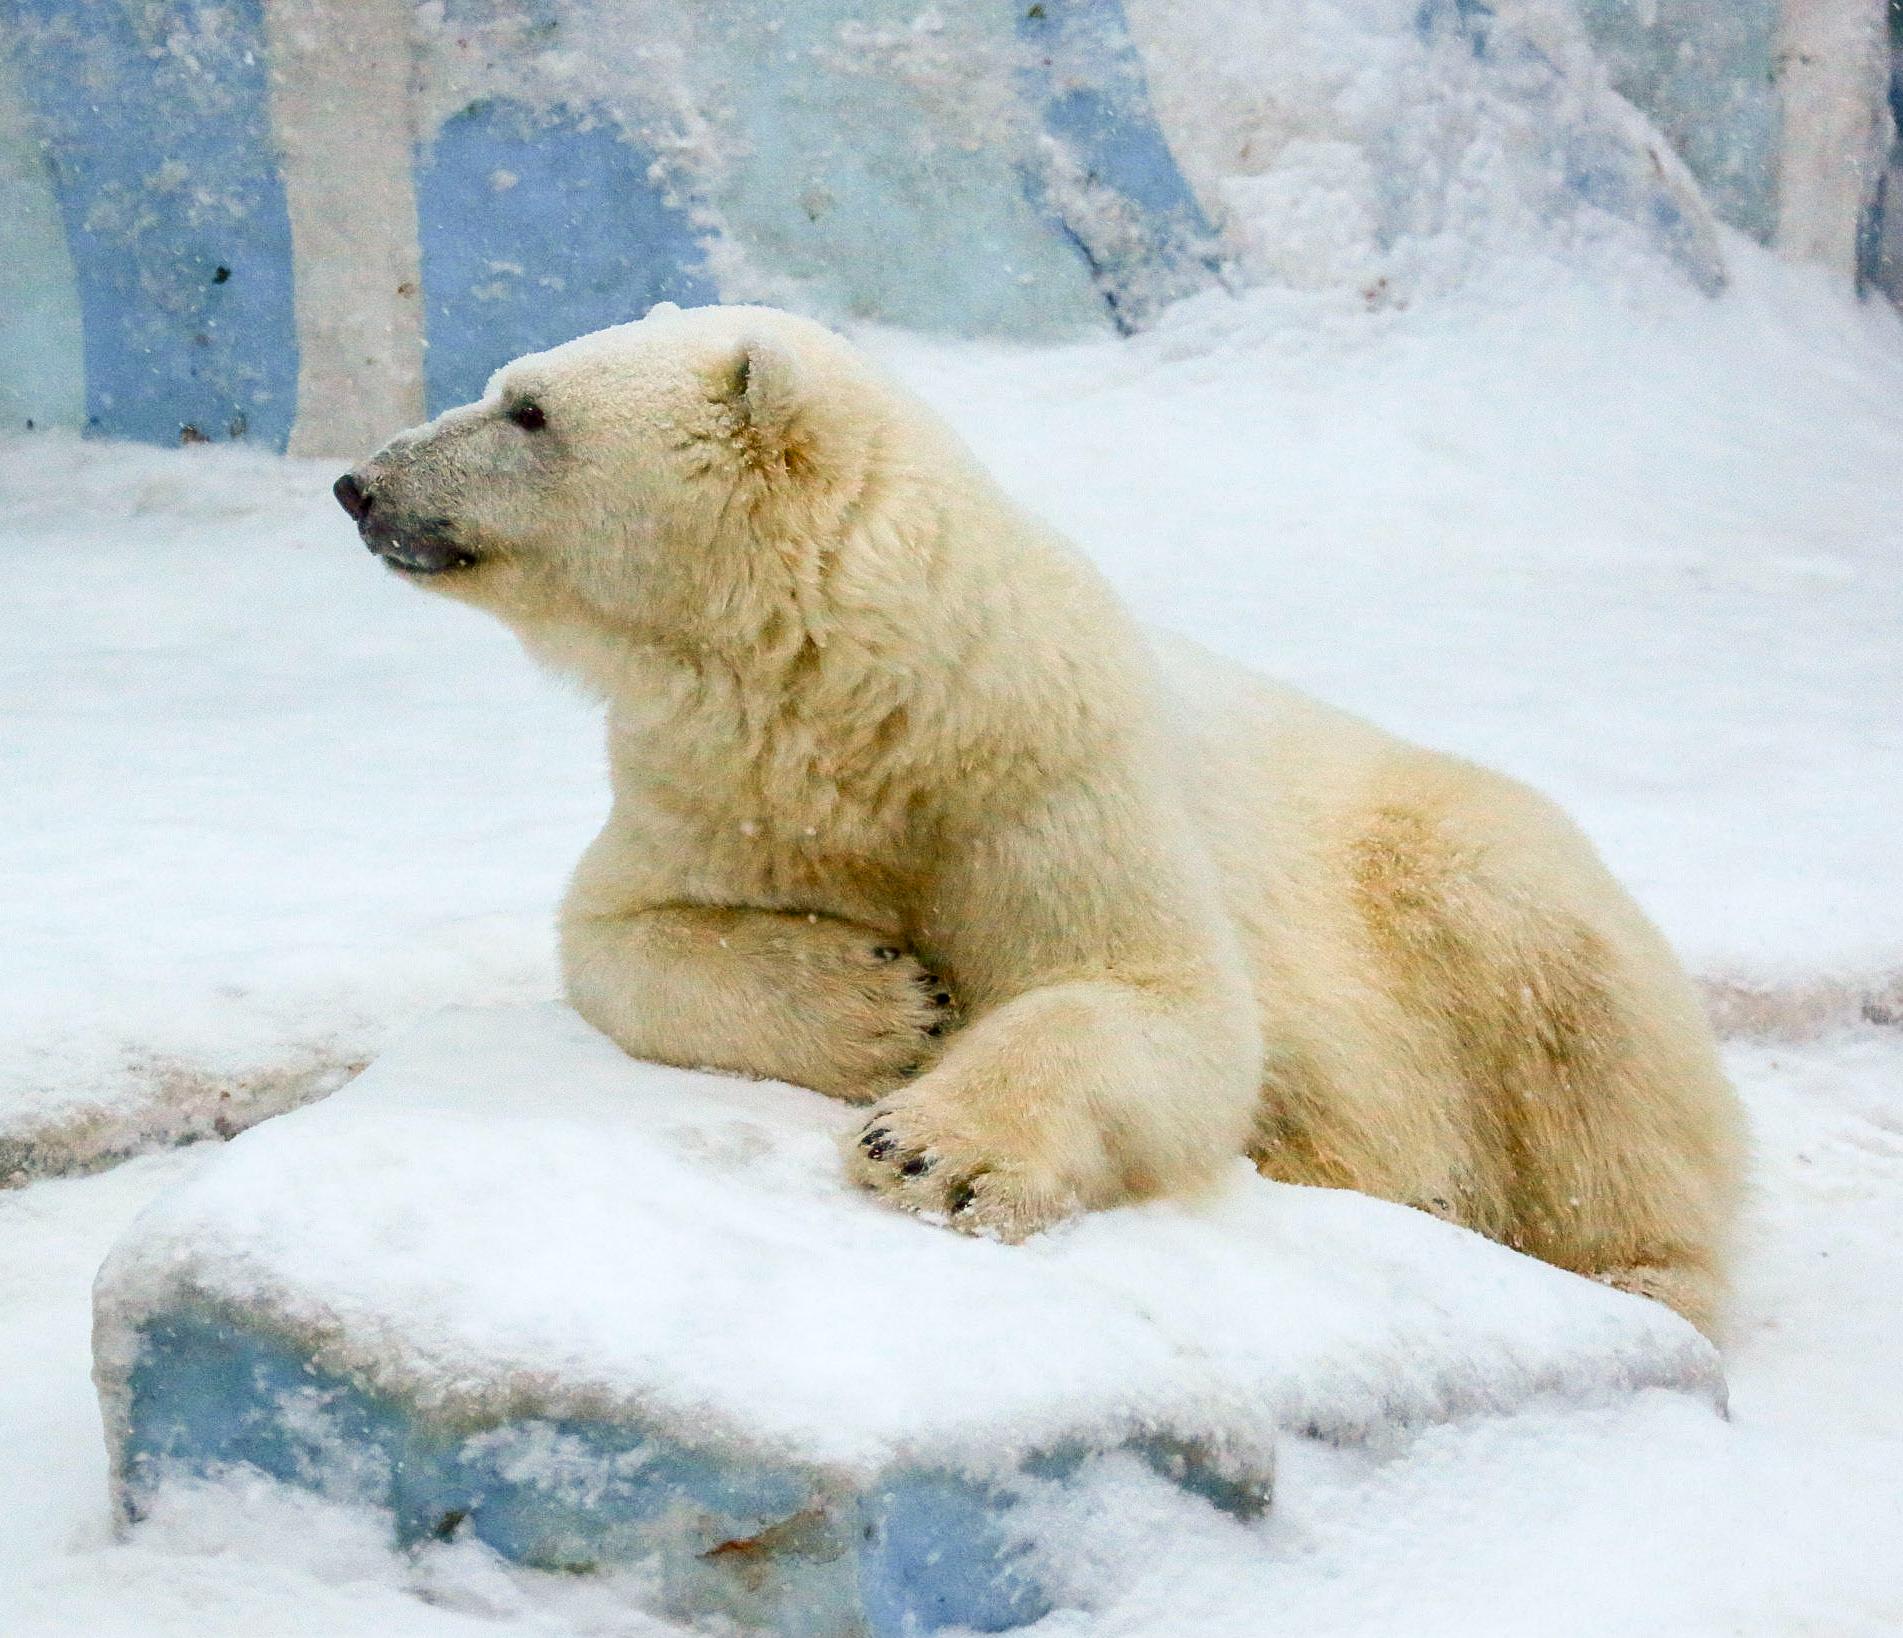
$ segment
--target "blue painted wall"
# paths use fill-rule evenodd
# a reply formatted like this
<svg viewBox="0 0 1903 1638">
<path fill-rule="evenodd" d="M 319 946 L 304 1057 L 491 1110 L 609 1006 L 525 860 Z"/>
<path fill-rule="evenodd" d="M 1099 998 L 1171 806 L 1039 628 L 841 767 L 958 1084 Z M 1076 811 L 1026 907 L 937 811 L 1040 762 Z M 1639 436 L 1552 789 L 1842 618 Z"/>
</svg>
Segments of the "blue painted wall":
<svg viewBox="0 0 1903 1638">
<path fill-rule="evenodd" d="M 881 41 L 917 35 L 914 0 L 707 0 L 692 14 L 694 53 L 663 96 L 633 68 L 612 95 L 472 95 L 432 117 L 416 89 L 413 179 L 430 411 L 477 396 L 491 370 L 515 356 L 639 314 L 662 298 L 688 303 L 768 295 L 818 312 L 958 333 L 1052 335 L 1141 322 L 1161 302 L 1212 280 L 1211 236 L 1153 118 L 1118 0 L 979 5 L 956 13 L 947 62 L 968 81 L 974 59 L 997 64 L 983 120 L 913 72 L 880 70 Z M 271 24 L 312 0 L 0 0 L 0 44 L 19 96 L 0 100 L 0 196 L 21 225 L 0 257 L 0 295 L 46 322 L 0 325 L 0 365 L 21 387 L 0 391 L 0 415 L 81 421 L 91 430 L 160 442 L 245 436 L 283 448 L 296 416 L 299 369 L 293 240 L 271 104 Z M 586 53 L 587 7 L 460 0 L 432 13 L 393 0 L 414 23 L 418 52 L 450 55 L 472 84 L 531 80 L 547 58 Z M 679 163 L 654 133 L 680 145 L 683 98 L 721 152 Z"/>
<path fill-rule="evenodd" d="M 754 269 L 778 277 L 818 308 L 912 327 L 963 333 L 1038 335 L 1104 325 L 1109 314 L 1084 255 L 1032 201 L 1027 174 L 1035 159 L 1036 114 L 1008 78 L 1017 47 L 1011 7 L 978 3 L 947 12 L 944 30 L 918 32 L 916 0 L 703 0 L 693 73 L 698 101 L 709 109 L 715 141 L 745 150 L 746 159 L 707 177 L 707 198 Z M 978 86 L 993 105 L 976 117 L 944 73 L 947 62 L 999 64 Z"/>
<path fill-rule="evenodd" d="M 43 142 L 73 261 L 83 325 L 87 424 L 93 428 L 152 441 L 251 435 L 281 446 L 294 418 L 297 372 L 289 224 L 272 145 L 260 0 L 129 5 L 117 0 L 13 0 L 17 79 Z"/>
<path fill-rule="evenodd" d="M 83 426 L 85 416 L 85 369 L 77 280 L 46 154 L 29 119 L 10 58 L 0 52 L 0 295 L 0 429 Z"/>
<path fill-rule="evenodd" d="M 1719 217 L 1764 239 L 1775 229 L 1777 151 L 1781 122 L 1775 79 L 1780 0 L 1576 0 L 1616 88 L 1653 118 L 1699 180 Z"/>
<path fill-rule="evenodd" d="M 1134 330 L 1166 302 L 1210 283 L 1219 272 L 1216 233 L 1199 206 L 1151 112 L 1145 75 L 1118 0 L 1029 0 L 1018 8 L 1017 28 L 1031 55 L 1022 77 L 1053 143 L 1029 178 L 1033 197 L 1082 254 L 1119 329 Z"/>
<path fill-rule="evenodd" d="M 1892 139 L 1872 205 L 1862 226 L 1859 245 L 1859 279 L 1865 288 L 1880 291 L 1895 303 L 1903 304 L 1903 0 L 1893 0 L 1890 12 L 1890 70 L 1886 97 L 1892 124 Z"/>
<path fill-rule="evenodd" d="M 1217 237 L 1159 124 L 1121 0 L 983 0 L 931 10 L 912 0 L 696 0 L 648 42 L 587 0 L 349 0 L 413 51 L 387 133 L 388 170 L 366 222 L 341 222 L 337 196 L 311 191 L 328 153 L 327 120 L 351 120 L 350 14 L 342 0 L 0 0 L 0 202 L 10 229 L 0 252 L 0 425 L 49 420 L 152 441 L 247 436 L 283 448 L 298 412 L 300 330 L 312 351 L 305 385 L 332 425 L 299 445 L 352 447 L 388 431 L 389 404 L 352 413 L 350 383 L 368 364 L 419 356 L 430 410 L 469 399 L 508 358 L 641 313 L 657 300 L 757 299 L 939 332 L 1037 337 L 1142 327 L 1166 303 L 1224 278 Z M 1621 84 L 1672 131 L 1727 215 L 1763 230 L 1776 124 L 1762 62 L 1776 0 L 1578 0 Z M 1578 113 L 1562 71 L 1485 0 L 1360 1 L 1370 33 L 1409 28 L 1527 106 L 1554 181 L 1550 210 L 1618 217 L 1711 287 L 1716 250 L 1629 128 Z M 1370 145 L 1384 243 L 1438 227 L 1431 131 Z M 315 269 L 420 267 L 420 322 L 408 273 L 366 285 L 365 323 L 389 327 L 393 345 L 350 344 L 351 326 L 321 321 L 341 282 L 308 276 Z M 303 91 L 286 166 L 273 123 L 273 71 Z M 271 40 L 295 42 L 317 17 L 331 30 L 322 55 L 285 68 L 272 62 Z M 300 292 L 292 221 L 319 243 Z"/>
<path fill-rule="evenodd" d="M 418 220 L 425 302 L 427 400 L 430 414 L 479 397 L 490 373 L 513 358 L 634 317 L 663 299 L 690 306 L 719 300 L 689 216 L 651 177 L 656 155 L 631 142 L 602 110 L 564 109 L 542 114 L 520 102 L 485 99 L 449 119 L 418 157 Z"/>
</svg>

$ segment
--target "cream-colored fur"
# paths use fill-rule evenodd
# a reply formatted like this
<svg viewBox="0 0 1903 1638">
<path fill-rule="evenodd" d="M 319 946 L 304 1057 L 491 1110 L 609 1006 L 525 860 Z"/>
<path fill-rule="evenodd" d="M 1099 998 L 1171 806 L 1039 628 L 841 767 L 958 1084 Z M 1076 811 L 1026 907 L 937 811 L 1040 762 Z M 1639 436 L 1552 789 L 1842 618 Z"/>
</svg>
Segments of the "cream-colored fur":
<svg viewBox="0 0 1903 1638">
<path fill-rule="evenodd" d="M 578 868 L 560 919 L 566 978 L 576 1008 L 635 1055 L 797 1081 L 871 1107 L 847 1154 L 852 1176 L 897 1204 L 975 1230 L 1020 1237 L 1069 1213 L 1202 1184 L 1240 1152 L 1276 1179 L 1360 1189 L 1437 1213 L 1561 1265 L 1657 1296 L 1708 1329 L 1716 1323 L 1741 1165 L 1740 1122 L 1694 993 L 1663 943 L 1562 813 L 1507 778 L 1425 751 L 1177 642 L 1146 638 L 1085 560 L 1001 493 L 941 421 L 821 326 L 767 309 L 663 310 L 507 367 L 480 401 L 399 438 L 352 476 L 369 500 L 365 538 L 404 573 L 501 615 L 536 653 L 607 698 L 614 809 Z"/>
</svg>

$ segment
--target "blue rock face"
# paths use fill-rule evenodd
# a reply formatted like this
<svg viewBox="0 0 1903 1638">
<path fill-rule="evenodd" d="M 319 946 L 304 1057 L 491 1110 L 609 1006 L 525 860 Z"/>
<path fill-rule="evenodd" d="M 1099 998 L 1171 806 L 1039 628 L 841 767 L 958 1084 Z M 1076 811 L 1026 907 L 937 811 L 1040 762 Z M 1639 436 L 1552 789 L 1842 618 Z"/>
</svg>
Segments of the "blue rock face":
<svg viewBox="0 0 1903 1638">
<path fill-rule="evenodd" d="M 633 1416 L 534 1417 L 473 1426 L 426 1412 L 332 1372 L 298 1345 L 243 1319 L 202 1307 L 154 1316 L 143 1325 L 129 1382 L 127 1435 L 118 1452 L 123 1504 L 135 1518 L 157 1485 L 178 1474 L 211 1476 L 242 1463 L 286 1482 L 387 1511 L 403 1544 L 467 1534 L 523 1565 L 568 1572 L 651 1562 L 668 1609 L 700 1618 L 714 1613 L 799 1638 L 890 1637 L 955 1627 L 990 1633 L 1025 1625 L 1053 1606 L 1013 1533 L 1012 1514 L 1028 1491 L 1065 1482 L 1084 1460 L 1082 1451 L 1053 1451 L 985 1481 L 945 1469 L 893 1468 L 857 1485 L 800 1465 L 686 1446 Z M 1238 1517 L 1255 1517 L 1267 1504 L 1267 1492 L 1218 1477 L 1192 1448 L 1148 1441 L 1132 1447 L 1159 1471 Z"/>
</svg>

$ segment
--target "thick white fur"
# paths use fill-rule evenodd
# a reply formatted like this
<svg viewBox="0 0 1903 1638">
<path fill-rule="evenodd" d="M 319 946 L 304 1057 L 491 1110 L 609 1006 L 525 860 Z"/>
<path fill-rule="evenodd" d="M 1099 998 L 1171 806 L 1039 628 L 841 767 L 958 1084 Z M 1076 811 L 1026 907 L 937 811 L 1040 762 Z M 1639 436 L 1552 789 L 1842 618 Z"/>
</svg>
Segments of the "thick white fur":
<svg viewBox="0 0 1903 1638">
<path fill-rule="evenodd" d="M 1198 1186 L 1242 1152 L 1273 1178 L 1355 1188 L 1434 1211 L 1566 1267 L 1657 1296 L 1708 1329 L 1716 1322 L 1741 1168 L 1740 1121 L 1693 991 L 1663 943 L 1562 813 L 1512 780 L 1415 746 L 1178 643 L 1147 639 L 1082 556 L 1004 496 L 941 421 L 821 326 L 767 309 L 664 310 L 504 369 L 482 401 L 398 439 L 359 472 L 387 526 L 448 529 L 477 559 L 428 583 L 498 613 L 545 660 L 585 680 L 608 700 L 614 810 L 577 870 L 560 925 L 574 1005 L 635 1055 L 798 1081 L 872 1108 L 847 1157 L 854 1178 L 903 1207 L 1013 1238 L 1076 1211 Z M 546 424 L 525 430 L 509 414 L 531 400 Z"/>
</svg>

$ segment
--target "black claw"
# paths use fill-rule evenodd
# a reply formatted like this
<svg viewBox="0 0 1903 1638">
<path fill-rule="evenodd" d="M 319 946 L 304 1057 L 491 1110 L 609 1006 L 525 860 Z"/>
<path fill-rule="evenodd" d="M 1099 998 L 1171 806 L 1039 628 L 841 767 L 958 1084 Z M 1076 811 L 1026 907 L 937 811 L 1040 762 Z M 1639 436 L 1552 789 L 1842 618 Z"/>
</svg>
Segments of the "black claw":
<svg viewBox="0 0 1903 1638">
<path fill-rule="evenodd" d="M 916 1177 L 926 1172 L 933 1162 L 922 1153 L 916 1153 L 904 1158 L 898 1169 L 903 1176 Z"/>
<path fill-rule="evenodd" d="M 952 1184 L 947 1191 L 946 1200 L 948 1211 L 953 1214 L 962 1213 L 971 1206 L 976 1194 L 975 1180 L 966 1177 Z"/>
<path fill-rule="evenodd" d="M 873 1144 L 889 1137 L 889 1129 L 882 1126 L 868 1128 L 859 1139 L 860 1146 L 869 1148 Z"/>
<path fill-rule="evenodd" d="M 934 994 L 932 998 L 935 1004 L 941 1007 L 949 1007 L 952 1003 L 953 998 L 948 991 L 940 990 Z"/>
<path fill-rule="evenodd" d="M 941 1020 L 924 1027 L 923 1033 L 930 1037 L 939 1037 L 944 1033 L 945 1023 Z"/>
</svg>

